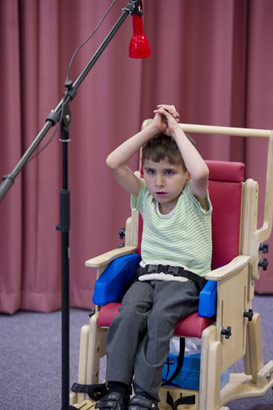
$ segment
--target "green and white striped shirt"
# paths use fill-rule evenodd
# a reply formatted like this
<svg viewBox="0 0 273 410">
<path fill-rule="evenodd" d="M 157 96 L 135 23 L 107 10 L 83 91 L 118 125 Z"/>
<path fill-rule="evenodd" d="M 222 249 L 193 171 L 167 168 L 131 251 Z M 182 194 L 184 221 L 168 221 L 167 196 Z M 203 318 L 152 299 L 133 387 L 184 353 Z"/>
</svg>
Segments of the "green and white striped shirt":
<svg viewBox="0 0 273 410">
<path fill-rule="evenodd" d="M 211 223 L 212 206 L 207 192 L 206 198 L 208 205 L 208 210 L 203 209 L 198 200 L 191 194 L 189 183 L 186 183 L 184 189 L 180 195 L 175 208 L 168 215 L 162 215 L 159 210 L 158 203 L 147 190 L 144 179 L 141 178 L 141 189 L 137 197 L 131 195 L 131 208 L 134 210 L 139 210 L 143 219 L 143 230 L 141 248 L 141 255 L 142 257 L 141 266 L 148 264 L 161 264 L 175 266 L 181 266 L 201 276 L 205 276 L 211 269 L 212 242 Z"/>
</svg>

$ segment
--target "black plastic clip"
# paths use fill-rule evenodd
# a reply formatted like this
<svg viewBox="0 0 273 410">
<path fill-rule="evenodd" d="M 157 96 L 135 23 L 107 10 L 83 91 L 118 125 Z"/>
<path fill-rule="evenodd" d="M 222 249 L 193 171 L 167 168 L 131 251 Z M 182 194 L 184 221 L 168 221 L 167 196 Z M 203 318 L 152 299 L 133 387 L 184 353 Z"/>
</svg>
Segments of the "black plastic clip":
<svg viewBox="0 0 273 410">
<path fill-rule="evenodd" d="M 244 317 L 248 318 L 249 322 L 250 320 L 251 322 L 254 315 L 253 310 L 251 309 L 247 310 L 249 311 L 244 311 Z"/>
<path fill-rule="evenodd" d="M 229 339 L 232 334 L 231 329 L 230 325 L 229 327 L 228 325 L 227 328 L 222 327 L 221 330 L 221 335 L 225 337 L 225 339 Z"/>
<path fill-rule="evenodd" d="M 258 266 L 260 269 L 260 267 L 264 270 L 262 271 L 266 271 L 268 266 L 268 259 L 266 258 L 265 257 L 262 261 L 261 258 L 258 262 Z"/>
<path fill-rule="evenodd" d="M 121 240 L 123 241 L 125 237 L 126 233 L 126 231 L 124 227 L 122 227 L 119 232 L 120 241 Z M 125 246 L 124 243 L 125 242 L 121 242 L 119 246 L 119 248 L 121 248 Z"/>
<path fill-rule="evenodd" d="M 259 247 L 259 251 L 265 254 L 269 252 L 269 244 L 267 243 L 260 243 Z"/>
</svg>

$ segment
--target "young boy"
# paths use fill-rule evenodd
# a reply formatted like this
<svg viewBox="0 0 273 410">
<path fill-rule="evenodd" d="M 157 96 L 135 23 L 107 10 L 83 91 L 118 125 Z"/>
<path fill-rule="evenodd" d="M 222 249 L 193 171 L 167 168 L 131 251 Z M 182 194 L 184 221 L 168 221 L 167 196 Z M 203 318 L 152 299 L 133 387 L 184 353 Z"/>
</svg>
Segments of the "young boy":
<svg viewBox="0 0 273 410">
<path fill-rule="evenodd" d="M 174 331 L 175 324 L 181 318 L 198 310 L 198 298 L 199 292 L 206 282 L 204 276 L 210 271 L 211 257 L 211 215 L 212 209 L 207 190 L 208 186 L 208 168 L 200 155 L 178 124 L 179 116 L 174 105 L 158 105 L 153 121 L 145 128 L 122 144 L 108 156 L 107 163 L 120 185 L 132 195 L 131 200 L 132 209 L 139 209 L 143 218 L 143 231 L 141 251 L 142 260 L 136 273 L 137 279 L 124 296 L 119 314 L 114 320 L 108 332 L 107 347 L 107 371 L 106 378 L 110 392 L 96 404 L 95 408 L 125 410 L 158 409 L 158 393 L 161 383 L 161 375 L 164 364 L 169 352 L 169 343 Z M 143 179 L 138 178 L 127 166 L 128 160 L 143 146 Z M 130 392 L 132 382 L 135 395 L 130 402 Z"/>
</svg>

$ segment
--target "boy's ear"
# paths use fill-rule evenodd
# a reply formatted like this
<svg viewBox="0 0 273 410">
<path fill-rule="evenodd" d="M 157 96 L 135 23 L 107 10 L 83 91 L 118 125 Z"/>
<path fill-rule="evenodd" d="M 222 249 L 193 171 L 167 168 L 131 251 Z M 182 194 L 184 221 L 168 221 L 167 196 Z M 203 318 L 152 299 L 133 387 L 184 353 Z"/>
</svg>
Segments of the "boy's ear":
<svg viewBox="0 0 273 410">
<path fill-rule="evenodd" d="M 186 179 L 189 180 L 191 179 L 191 176 L 189 172 L 187 170 L 187 175 Z"/>
</svg>

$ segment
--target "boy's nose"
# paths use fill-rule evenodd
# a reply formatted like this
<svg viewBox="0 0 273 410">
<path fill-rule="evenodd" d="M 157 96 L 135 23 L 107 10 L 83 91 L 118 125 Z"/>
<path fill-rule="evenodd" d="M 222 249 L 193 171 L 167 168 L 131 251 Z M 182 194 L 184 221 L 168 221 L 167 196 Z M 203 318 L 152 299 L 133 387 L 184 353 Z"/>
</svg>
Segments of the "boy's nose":
<svg viewBox="0 0 273 410">
<path fill-rule="evenodd" d="M 164 180 L 163 176 L 159 175 L 158 174 L 156 181 L 156 185 L 159 186 L 164 186 Z"/>
</svg>

